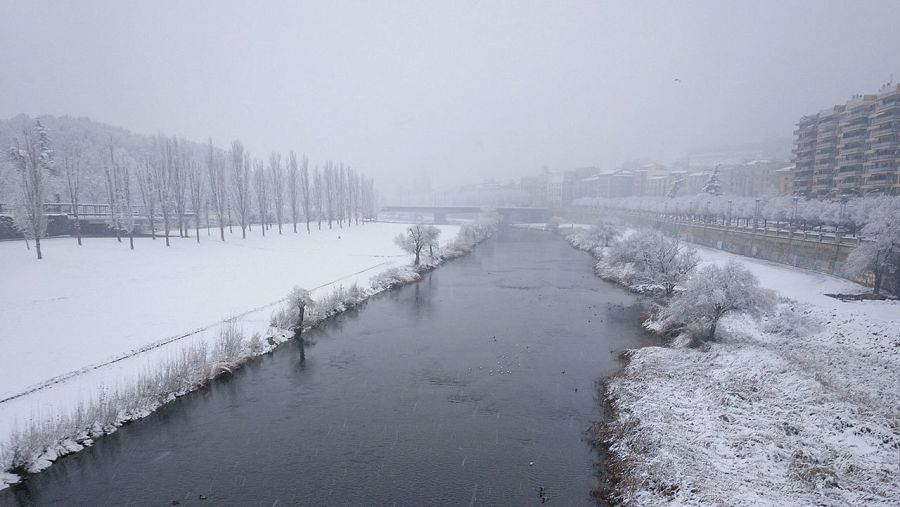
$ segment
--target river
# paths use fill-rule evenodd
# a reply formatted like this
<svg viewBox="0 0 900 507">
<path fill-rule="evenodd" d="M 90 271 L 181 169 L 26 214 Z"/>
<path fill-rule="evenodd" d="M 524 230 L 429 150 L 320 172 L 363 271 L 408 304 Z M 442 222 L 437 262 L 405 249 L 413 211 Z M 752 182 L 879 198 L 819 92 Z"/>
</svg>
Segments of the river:
<svg viewBox="0 0 900 507">
<path fill-rule="evenodd" d="M 0 494 L 0 505 L 302 505 L 540 505 L 543 497 L 551 505 L 592 505 L 599 457 L 585 438 L 584 429 L 604 415 L 595 398 L 595 381 L 618 370 L 617 351 L 649 342 L 636 324 L 638 311 L 635 296 L 592 275 L 590 256 L 541 231 L 503 228 L 495 238 L 480 245 L 472 255 L 450 262 L 416 284 L 373 298 L 360 310 L 345 313 L 322 328 L 308 333 L 306 347 L 292 342 L 207 388 L 183 397 L 76 454 L 65 457 L 49 469 Z"/>
</svg>

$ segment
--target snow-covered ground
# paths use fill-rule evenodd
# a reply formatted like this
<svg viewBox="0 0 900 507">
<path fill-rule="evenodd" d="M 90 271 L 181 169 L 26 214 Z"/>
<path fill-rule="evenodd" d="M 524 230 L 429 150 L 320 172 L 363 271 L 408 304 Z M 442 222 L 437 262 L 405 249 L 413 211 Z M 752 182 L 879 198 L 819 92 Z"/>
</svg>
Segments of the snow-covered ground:
<svg viewBox="0 0 900 507">
<path fill-rule="evenodd" d="M 162 239 L 137 238 L 134 252 L 110 238 L 86 238 L 81 248 L 70 237 L 44 240 L 45 260 L 36 261 L 20 242 L 0 242 L 0 277 L 5 287 L 0 293 L 0 348 L 4 351 L 0 382 L 0 419 L 0 440 L 27 418 L 42 418 L 73 409 L 80 401 L 94 399 L 99 389 L 125 385 L 140 373 L 200 340 L 213 341 L 225 320 L 239 315 L 238 324 L 248 334 L 267 329 L 270 315 L 291 288 L 298 285 L 319 294 L 355 283 L 366 288 L 371 277 L 392 267 L 408 264 L 412 259 L 392 242 L 407 226 L 403 224 L 371 224 L 302 233 L 268 231 L 264 239 L 256 228 L 242 241 L 239 230 L 227 235 L 224 243 L 203 231 L 199 246 L 193 239 L 173 238 L 172 246 L 166 249 Z M 442 242 L 455 238 L 459 226 L 440 226 Z M 54 378 L 63 381 L 46 385 Z"/>
<path fill-rule="evenodd" d="M 842 302 L 823 293 L 861 293 L 869 289 L 843 279 L 698 246 L 701 262 L 722 264 L 733 259 L 743 263 L 766 286 L 795 301 L 781 304 L 782 309 L 794 308 L 803 319 L 786 321 L 789 329 L 779 333 L 769 325 L 740 318 L 726 318 L 721 327 L 720 341 L 705 350 L 649 346 L 632 352 L 624 372 L 609 381 L 608 391 L 615 415 L 611 422 L 612 452 L 625 472 L 617 490 L 628 504 L 757 505 L 900 505 L 900 332 L 900 303 L 893 301 Z"/>
</svg>

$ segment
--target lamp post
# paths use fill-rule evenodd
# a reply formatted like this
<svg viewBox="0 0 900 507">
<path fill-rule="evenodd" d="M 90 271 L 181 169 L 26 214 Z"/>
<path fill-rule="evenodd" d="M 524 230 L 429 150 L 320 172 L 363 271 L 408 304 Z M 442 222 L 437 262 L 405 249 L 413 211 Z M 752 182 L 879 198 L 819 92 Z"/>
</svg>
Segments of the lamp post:
<svg viewBox="0 0 900 507">
<path fill-rule="evenodd" d="M 845 194 L 840 195 L 840 208 L 838 221 L 836 233 L 839 231 L 844 222 L 844 218 L 845 214 L 846 206 L 848 200 L 848 196 Z"/>
<path fill-rule="evenodd" d="M 758 229 L 758 222 L 760 211 L 760 199 L 756 197 L 755 202 L 754 227 L 754 229 Z"/>
<path fill-rule="evenodd" d="M 797 212 L 798 206 L 799 196 L 793 196 L 792 199 L 793 203 L 792 207 L 791 226 L 791 232 L 795 231 L 796 226 Z"/>
</svg>

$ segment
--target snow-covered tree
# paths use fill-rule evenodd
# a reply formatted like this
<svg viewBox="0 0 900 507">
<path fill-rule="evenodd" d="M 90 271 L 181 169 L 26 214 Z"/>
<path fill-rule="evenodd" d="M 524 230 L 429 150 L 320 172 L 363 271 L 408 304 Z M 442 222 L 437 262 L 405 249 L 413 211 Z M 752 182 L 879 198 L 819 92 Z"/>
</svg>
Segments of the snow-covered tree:
<svg viewBox="0 0 900 507">
<path fill-rule="evenodd" d="M 609 218 L 603 218 L 590 227 L 587 233 L 587 239 L 597 245 L 608 247 L 622 235 L 620 225 L 616 220 Z"/>
<path fill-rule="evenodd" d="M 270 187 L 273 207 L 278 228 L 279 235 L 282 234 L 282 229 L 284 206 L 285 187 L 284 176 L 284 170 L 281 161 L 281 154 L 273 152 L 270 156 L 269 163 L 269 174 L 271 181 Z"/>
<path fill-rule="evenodd" d="M 238 216 L 242 233 L 242 239 L 246 239 L 246 234 L 250 209 L 250 162 L 249 153 L 246 153 L 242 144 L 239 140 L 233 140 L 230 153 L 231 165 L 231 176 L 230 180 L 231 188 L 231 202 Z"/>
<path fill-rule="evenodd" d="M 263 162 L 257 159 L 254 163 L 253 179 L 257 201 L 260 223 L 260 228 L 262 232 L 262 236 L 264 236 L 268 222 L 269 198 L 267 178 L 264 167 Z"/>
<path fill-rule="evenodd" d="M 433 262 L 435 259 L 435 249 L 439 247 L 439 237 L 441 233 L 440 229 L 432 225 L 426 225 L 425 228 L 425 243 L 429 250 L 429 259 Z"/>
<path fill-rule="evenodd" d="M 757 318 L 774 308 L 776 297 L 773 291 L 760 287 L 757 278 L 740 263 L 732 261 L 722 267 L 713 264 L 702 267 L 687 283 L 685 291 L 674 298 L 670 304 L 662 309 L 659 316 L 662 329 L 668 331 L 687 335 L 695 345 L 702 340 L 715 341 L 716 328 L 721 318 L 727 314 L 744 314 Z"/>
<path fill-rule="evenodd" d="M 895 282 L 893 290 L 900 293 L 900 207 L 886 203 L 882 208 L 872 213 L 867 224 L 863 227 L 862 232 L 865 239 L 849 254 L 843 271 L 849 276 L 870 275 L 873 281 L 873 294 L 879 294 L 887 278 L 892 276 Z"/>
<path fill-rule="evenodd" d="M 709 176 L 705 182 L 702 191 L 708 194 L 720 196 L 722 192 L 721 187 L 721 182 L 719 176 L 719 170 L 718 165 L 714 170 Z"/>
<path fill-rule="evenodd" d="M 672 185 L 667 193 L 667 197 L 671 199 L 676 197 L 679 191 L 684 183 L 684 178 L 680 177 L 673 181 Z"/>
<path fill-rule="evenodd" d="M 415 256 L 413 265 L 418 266 L 420 262 L 420 255 L 423 248 L 429 244 L 430 238 L 433 233 L 429 232 L 429 227 L 434 227 L 423 223 L 416 223 L 407 229 L 406 233 L 400 234 L 394 238 L 395 244 L 405 251 Z"/>
<path fill-rule="evenodd" d="M 698 261 L 696 250 L 685 246 L 677 239 L 667 237 L 658 231 L 644 231 L 633 234 L 615 246 L 610 252 L 608 261 L 612 264 L 631 264 L 635 270 L 637 275 L 636 282 L 661 287 L 666 297 L 672 297 L 676 286 L 685 281 L 697 265 Z"/>
<path fill-rule="evenodd" d="M 21 186 L 15 209 L 14 219 L 18 228 L 22 231 L 26 239 L 34 239 L 37 258 L 43 259 L 40 241 L 46 232 L 46 218 L 44 211 L 47 172 L 51 169 L 53 162 L 53 154 L 48 131 L 40 120 L 36 120 L 33 127 L 24 127 L 22 133 L 22 141 L 15 140 L 13 146 L 9 148 L 8 157 L 19 174 Z"/>
<path fill-rule="evenodd" d="M 304 321 L 306 308 L 312 306 L 314 303 L 308 291 L 296 285 L 288 295 L 287 302 L 289 308 L 289 312 L 293 314 L 292 322 L 290 329 L 295 330 L 295 337 L 300 337 L 302 332 L 303 322 Z"/>
</svg>

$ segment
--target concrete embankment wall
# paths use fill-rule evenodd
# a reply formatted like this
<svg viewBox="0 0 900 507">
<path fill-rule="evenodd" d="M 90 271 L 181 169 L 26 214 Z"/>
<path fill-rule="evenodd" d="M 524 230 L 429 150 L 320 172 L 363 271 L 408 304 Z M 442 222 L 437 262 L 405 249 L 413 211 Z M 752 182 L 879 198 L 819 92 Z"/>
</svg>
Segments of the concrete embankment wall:
<svg viewBox="0 0 900 507">
<path fill-rule="evenodd" d="M 664 220 L 648 215 L 614 212 L 615 216 L 633 225 L 653 227 L 692 243 L 750 257 L 757 258 L 844 277 L 843 267 L 848 255 L 858 243 L 858 238 L 841 238 L 837 240 L 832 236 L 821 236 L 815 233 L 809 233 L 781 231 L 754 231 L 736 228 Z M 592 210 L 570 210 L 565 215 L 574 221 L 589 223 L 608 213 Z M 871 286 L 871 280 L 864 278 L 850 278 L 854 281 Z"/>
</svg>

